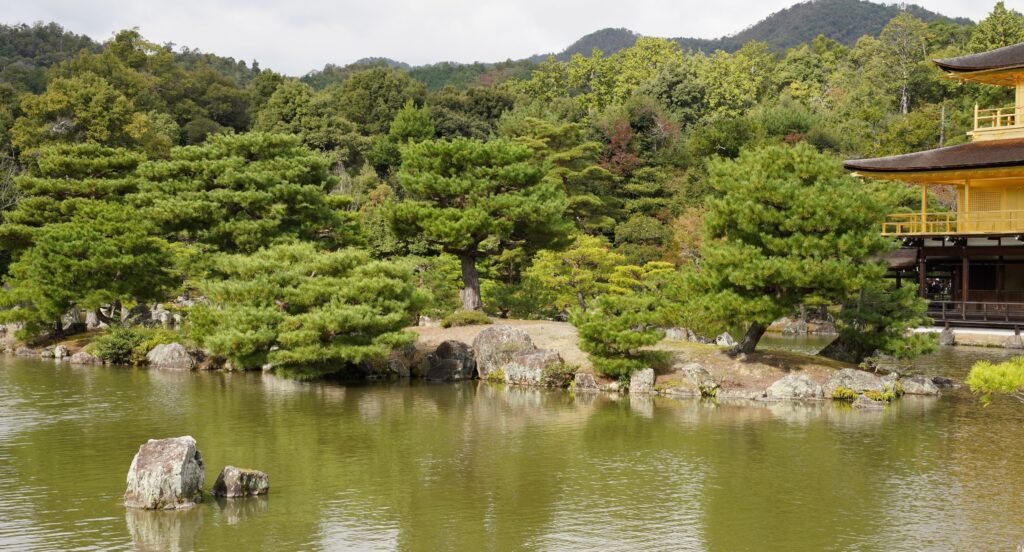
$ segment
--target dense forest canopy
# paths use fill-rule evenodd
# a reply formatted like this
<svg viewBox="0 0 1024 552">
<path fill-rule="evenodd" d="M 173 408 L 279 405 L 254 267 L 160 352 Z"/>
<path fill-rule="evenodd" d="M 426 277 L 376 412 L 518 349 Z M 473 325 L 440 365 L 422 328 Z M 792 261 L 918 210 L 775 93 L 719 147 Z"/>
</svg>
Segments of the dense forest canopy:
<svg viewBox="0 0 1024 552">
<path fill-rule="evenodd" d="M 295 373 L 320 374 L 327 359 L 358 361 L 406 340 L 397 330 L 414 315 L 445 316 L 462 306 L 500 316 L 574 319 L 594 335 L 616 335 L 615 343 L 586 346 L 617 374 L 638 366 L 635 348 L 651 340 L 650 327 L 671 323 L 742 332 L 807 302 L 841 306 L 852 294 L 878 290 L 880 270 L 859 270 L 839 286 L 828 269 L 805 273 L 794 260 L 771 283 L 740 281 L 754 250 L 769 256 L 801 255 L 800 245 L 761 244 L 749 232 L 756 219 L 769 237 L 774 220 L 809 206 L 806 194 L 841 189 L 845 212 L 860 213 L 842 225 L 844 236 L 875 236 L 874 216 L 921 200 L 897 186 L 856 185 L 838 167 L 838 159 L 902 153 L 965 141 L 974 104 L 992 108 L 1012 102 L 1012 91 L 946 80 L 930 60 L 1024 42 L 1024 16 L 999 4 L 976 26 L 900 10 L 878 32 L 847 42 L 820 35 L 781 50 L 778 42 L 748 41 L 736 50 L 687 51 L 675 40 L 642 37 L 614 52 L 506 63 L 412 68 L 379 59 L 317 71 L 296 79 L 240 61 L 149 42 L 136 30 L 123 30 L 101 45 L 51 24 L 0 28 L 0 203 L 6 292 L 3 317 L 36 331 L 62 331 L 57 313 L 132 304 L 183 293 L 204 293 L 216 301 L 206 319 L 196 318 L 196 340 L 213 342 L 237 363 L 279 360 Z M 780 185 L 755 191 L 776 211 L 752 219 L 734 211 L 751 174 Z M 265 292 L 292 285 L 273 276 L 273 266 L 304 266 L 318 274 L 291 301 Z M 819 265 L 825 267 L 864 263 L 885 248 L 873 241 Z M 796 183 L 770 168 L 790 147 Z M 351 275 L 416 285 L 361 286 Z M 368 317 L 348 331 L 330 313 Z M 145 267 L 141 288 L 124 279 L 129 267 Z M 816 243 L 830 243 L 810 224 L 795 229 Z M 240 279 L 267 278 L 269 288 L 251 290 Z M 238 333 L 224 334 L 218 315 L 239 323 Z M 874 340 L 881 349 L 902 347 L 889 338 Z M 665 309 L 661 297 L 674 298 L 680 308 Z M 307 360 L 320 365 L 305 372 L 296 365 Z M 316 255 L 333 252 L 318 270 Z"/>
</svg>

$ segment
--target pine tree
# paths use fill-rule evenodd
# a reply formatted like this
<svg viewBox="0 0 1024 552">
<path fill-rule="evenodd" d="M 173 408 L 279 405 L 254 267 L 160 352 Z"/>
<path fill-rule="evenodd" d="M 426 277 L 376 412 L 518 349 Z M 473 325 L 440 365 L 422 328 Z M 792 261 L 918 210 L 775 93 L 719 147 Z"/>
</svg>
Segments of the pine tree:
<svg viewBox="0 0 1024 552">
<path fill-rule="evenodd" d="M 771 146 L 743 152 L 736 161 L 717 161 L 711 165 L 711 183 L 720 196 L 709 200 L 704 222 L 705 242 L 697 284 L 702 293 L 690 307 L 690 311 L 719 320 L 750 325 L 734 352 L 751 353 L 770 323 L 804 304 L 842 304 L 884 277 L 885 265 L 870 260 L 893 245 L 879 234 L 877 224 L 885 210 L 885 204 L 845 173 L 838 162 L 804 143 L 796 146 Z"/>
<path fill-rule="evenodd" d="M 414 314 L 422 306 L 423 296 L 413 283 L 411 271 L 395 263 L 373 261 L 365 251 L 348 248 L 327 253 L 306 242 L 271 246 L 249 255 L 220 255 L 216 261 L 210 278 L 198 285 L 211 304 L 194 309 L 190 318 L 190 334 L 213 354 L 231 361 L 237 368 L 257 368 L 269 363 L 285 375 L 305 379 L 343 371 L 362 361 L 385 358 L 393 349 L 412 344 L 415 335 L 401 330 L 412 323 Z"/>
<path fill-rule="evenodd" d="M 170 159 L 150 162 L 139 167 L 140 182 L 139 192 L 131 197 L 132 204 L 152 220 L 170 240 L 203 244 L 225 252 L 252 252 L 269 244 L 297 239 L 315 241 L 328 247 L 352 244 L 357 239 L 353 213 L 344 210 L 351 200 L 346 196 L 328 194 L 338 182 L 329 172 L 330 161 L 324 156 L 305 147 L 297 136 L 250 133 L 242 135 L 215 135 L 202 145 L 181 147 L 172 150 Z"/>
<path fill-rule="evenodd" d="M 645 349 L 659 342 L 664 336 L 663 328 L 672 323 L 678 315 L 675 298 L 682 293 L 682 277 L 671 263 L 653 262 L 642 266 L 628 265 L 616 267 L 606 292 L 598 296 L 586 310 L 579 308 L 573 310 L 570 320 L 577 330 L 580 338 L 580 348 L 589 354 L 596 371 L 609 377 L 628 378 L 632 372 L 649 366 L 659 355 L 655 352 Z"/>
<path fill-rule="evenodd" d="M 397 234 L 407 239 L 419 237 L 460 259 L 464 288 L 461 294 L 464 310 L 482 310 L 477 262 L 482 258 L 494 257 L 512 248 L 525 246 L 538 248 L 551 243 L 565 235 L 568 226 L 563 218 L 566 202 L 563 192 L 545 177 L 543 168 L 533 160 L 533 153 L 529 148 L 503 140 L 484 142 L 468 139 L 455 139 L 406 144 L 402 149 L 402 165 L 398 175 L 403 200 L 391 211 L 391 223 Z"/>
<path fill-rule="evenodd" d="M 578 235 L 572 246 L 563 251 L 546 250 L 539 253 L 524 274 L 524 279 L 529 282 L 528 289 L 535 290 L 550 296 L 556 311 L 568 311 L 575 307 L 585 312 L 594 298 L 607 292 L 611 288 L 610 279 L 616 267 L 625 263 L 625 257 L 611 250 L 606 240 L 599 237 Z"/>
</svg>

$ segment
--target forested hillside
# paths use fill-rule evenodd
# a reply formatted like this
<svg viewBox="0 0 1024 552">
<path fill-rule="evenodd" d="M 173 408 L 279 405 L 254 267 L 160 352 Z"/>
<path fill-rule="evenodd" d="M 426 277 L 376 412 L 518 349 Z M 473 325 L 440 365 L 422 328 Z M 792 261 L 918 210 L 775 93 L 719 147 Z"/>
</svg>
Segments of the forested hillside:
<svg viewBox="0 0 1024 552">
<path fill-rule="evenodd" d="M 878 238 L 876 219 L 888 210 L 914 206 L 921 198 L 852 181 L 840 168 L 839 159 L 901 153 L 964 141 L 975 102 L 985 107 L 1012 103 L 1012 91 L 945 80 L 930 60 L 1024 42 L 1024 16 L 998 3 L 979 25 L 967 28 L 900 12 L 875 36 L 860 37 L 852 46 L 821 36 L 782 51 L 755 40 L 732 52 L 687 52 L 671 39 L 643 38 L 615 53 L 546 60 L 531 70 L 517 62 L 485 67 L 464 88 L 428 86 L 412 70 L 380 59 L 295 79 L 229 59 L 168 49 L 126 29 L 100 46 L 54 27 L 22 28 L 17 35 L 44 44 L 76 44 L 80 51 L 43 54 L 49 47 L 8 49 L 35 64 L 42 81 L 5 74 L 0 87 L 0 138 L 5 168 L 0 186 L 5 283 L 0 318 L 20 323 L 26 336 L 61 333 L 69 311 L 111 320 L 116 309 L 185 295 L 209 300 L 190 311 L 186 332 L 214 354 L 244 368 L 272 363 L 303 376 L 317 376 L 338 362 L 363 362 L 409 341 L 400 329 L 420 315 L 444 318 L 458 311 L 528 318 L 569 318 L 604 343 L 583 345 L 617 376 L 638 365 L 634 356 L 666 323 L 717 331 L 762 325 L 808 301 L 836 307 L 857 296 L 892 301 L 871 258 L 888 246 Z M 782 233 L 774 216 L 801 222 Z M 915 308 L 907 307 L 901 323 L 915 320 Z M 892 340 L 876 347 L 902 351 Z"/>
<path fill-rule="evenodd" d="M 750 41 L 763 41 L 773 49 L 784 50 L 812 40 L 820 34 L 850 47 L 862 36 L 878 36 L 887 22 L 900 13 L 908 13 L 925 22 L 943 21 L 956 25 L 972 25 L 971 21 L 961 18 L 950 18 L 913 4 L 881 4 L 863 0 L 808 0 L 779 11 L 737 33 L 715 39 L 689 38 L 673 38 L 683 49 L 711 53 L 719 49 L 729 52 L 734 52 Z M 555 56 L 564 62 L 576 54 L 587 56 L 596 48 L 608 55 L 633 45 L 641 35 L 625 28 L 606 28 L 584 36 Z M 530 59 L 538 62 L 543 61 L 547 55 L 537 55 Z"/>
</svg>

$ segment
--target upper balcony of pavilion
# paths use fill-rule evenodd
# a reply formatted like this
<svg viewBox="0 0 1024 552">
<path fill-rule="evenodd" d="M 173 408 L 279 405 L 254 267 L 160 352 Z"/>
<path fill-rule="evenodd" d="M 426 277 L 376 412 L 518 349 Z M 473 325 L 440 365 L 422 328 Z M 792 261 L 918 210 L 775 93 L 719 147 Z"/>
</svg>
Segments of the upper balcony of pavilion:
<svg viewBox="0 0 1024 552">
<path fill-rule="evenodd" d="M 902 236 L 1024 235 L 1024 43 L 982 53 L 934 61 L 951 79 L 1015 88 L 1015 104 L 1009 107 L 985 109 L 975 106 L 973 127 L 969 143 L 902 155 L 845 161 L 844 166 L 858 176 L 914 183 L 921 185 L 922 211 L 889 215 L 881 227 L 883 235 Z M 928 213 L 927 194 L 929 184 L 953 185 L 957 190 L 956 210 Z"/>
</svg>

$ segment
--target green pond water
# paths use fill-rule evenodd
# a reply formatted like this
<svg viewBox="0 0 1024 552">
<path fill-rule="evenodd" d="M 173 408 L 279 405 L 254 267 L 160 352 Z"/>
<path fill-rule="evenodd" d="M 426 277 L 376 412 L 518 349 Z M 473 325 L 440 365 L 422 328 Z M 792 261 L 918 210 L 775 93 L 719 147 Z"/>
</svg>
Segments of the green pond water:
<svg viewBox="0 0 1024 552">
<path fill-rule="evenodd" d="M 859 411 L 831 404 L 716 404 L 712 402 L 593 397 L 473 383 L 451 385 L 410 383 L 351 386 L 295 383 L 259 374 L 180 373 L 124 368 L 86 367 L 0 357 L 0 550 L 775 550 L 1013 550 L 1024 537 L 1024 406 L 1006 399 L 984 408 L 962 390 L 931 399 L 908 397 L 883 411 Z M 225 464 L 259 468 L 271 474 L 271 492 L 268 498 L 206 503 L 182 513 L 126 511 L 120 503 L 130 460 L 145 439 L 194 435 L 205 459 L 207 488 Z M 914 363 L 915 370 L 961 377 L 974 359 L 1007 356 L 999 350 L 952 348 Z"/>
</svg>

